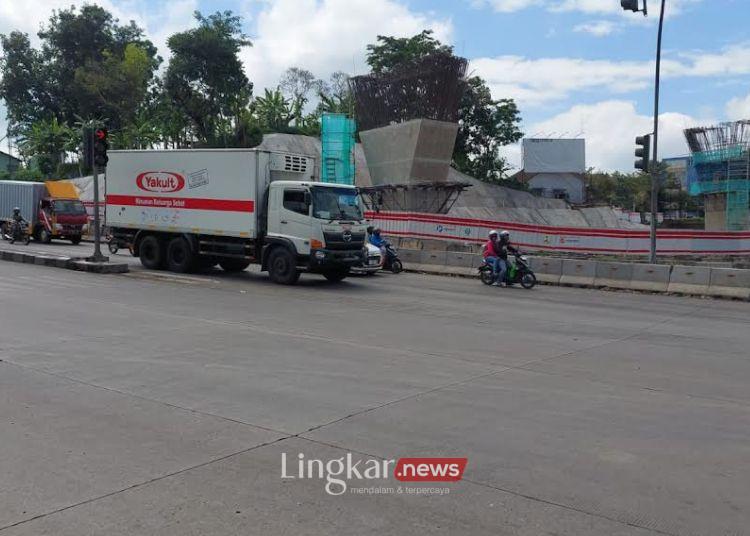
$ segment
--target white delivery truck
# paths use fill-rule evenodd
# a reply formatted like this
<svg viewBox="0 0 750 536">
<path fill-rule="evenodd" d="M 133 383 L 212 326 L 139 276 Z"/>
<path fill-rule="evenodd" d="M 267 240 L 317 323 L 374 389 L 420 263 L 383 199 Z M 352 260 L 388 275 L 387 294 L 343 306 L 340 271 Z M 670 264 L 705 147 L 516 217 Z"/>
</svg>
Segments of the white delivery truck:
<svg viewBox="0 0 750 536">
<path fill-rule="evenodd" d="M 348 275 L 350 267 L 363 263 L 366 234 L 362 204 L 355 186 L 313 182 L 314 160 L 306 156 L 249 149 L 190 149 L 186 150 L 136 150 L 110 151 L 106 174 L 106 222 L 114 239 L 129 244 L 146 268 L 186 272 L 219 264 L 225 271 L 241 271 L 256 262 L 277 283 L 294 285 L 302 271 L 321 274 L 331 281 L 340 281 Z"/>
</svg>

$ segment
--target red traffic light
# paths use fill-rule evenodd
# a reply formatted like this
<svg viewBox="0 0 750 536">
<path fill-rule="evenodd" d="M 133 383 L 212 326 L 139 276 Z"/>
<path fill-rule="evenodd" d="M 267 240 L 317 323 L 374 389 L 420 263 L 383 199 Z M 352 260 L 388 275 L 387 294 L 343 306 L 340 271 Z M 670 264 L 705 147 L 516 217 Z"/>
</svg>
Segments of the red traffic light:
<svg viewBox="0 0 750 536">
<path fill-rule="evenodd" d="M 102 129 L 97 129 L 95 132 L 95 138 L 102 141 L 106 140 L 108 134 L 107 129 L 101 128 Z"/>
</svg>

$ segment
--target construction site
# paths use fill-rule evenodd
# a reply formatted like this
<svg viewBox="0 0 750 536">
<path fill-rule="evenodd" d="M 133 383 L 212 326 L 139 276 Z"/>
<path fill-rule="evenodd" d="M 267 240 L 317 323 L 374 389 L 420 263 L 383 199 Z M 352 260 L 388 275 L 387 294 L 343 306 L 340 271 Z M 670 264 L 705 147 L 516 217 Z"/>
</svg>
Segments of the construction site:
<svg viewBox="0 0 750 536">
<path fill-rule="evenodd" d="M 741 231 L 750 229 L 750 119 L 704 127 L 689 128 L 684 132 L 691 154 L 687 182 L 689 194 L 703 197 L 705 210 L 705 231 Z"/>
</svg>

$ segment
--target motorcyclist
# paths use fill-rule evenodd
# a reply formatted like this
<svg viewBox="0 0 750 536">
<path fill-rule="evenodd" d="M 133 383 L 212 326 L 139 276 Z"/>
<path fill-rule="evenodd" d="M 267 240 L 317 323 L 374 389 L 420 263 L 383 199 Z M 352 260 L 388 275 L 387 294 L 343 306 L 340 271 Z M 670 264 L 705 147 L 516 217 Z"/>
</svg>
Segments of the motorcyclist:
<svg viewBox="0 0 750 536">
<path fill-rule="evenodd" d="M 499 232 L 495 230 L 491 230 L 488 234 L 488 240 L 485 245 L 483 253 L 485 262 L 492 268 L 494 277 L 493 286 L 503 286 L 505 285 L 504 281 L 506 269 L 506 263 L 501 260 L 501 242 L 499 236 Z"/>
<path fill-rule="evenodd" d="M 386 245 L 386 241 L 381 235 L 381 230 L 376 227 L 372 229 L 369 240 L 372 245 L 381 249 L 382 251 Z"/>
<path fill-rule="evenodd" d="M 19 207 L 14 207 L 11 218 L 12 224 L 10 235 L 16 237 L 21 235 L 23 229 L 27 222 L 22 216 L 21 211 Z"/>
<path fill-rule="evenodd" d="M 497 250 L 500 265 L 501 263 L 504 274 L 510 268 L 508 258 L 508 253 L 517 254 L 518 250 L 513 246 L 511 245 L 510 234 L 507 230 L 504 230 L 499 233 L 499 246 Z"/>
</svg>

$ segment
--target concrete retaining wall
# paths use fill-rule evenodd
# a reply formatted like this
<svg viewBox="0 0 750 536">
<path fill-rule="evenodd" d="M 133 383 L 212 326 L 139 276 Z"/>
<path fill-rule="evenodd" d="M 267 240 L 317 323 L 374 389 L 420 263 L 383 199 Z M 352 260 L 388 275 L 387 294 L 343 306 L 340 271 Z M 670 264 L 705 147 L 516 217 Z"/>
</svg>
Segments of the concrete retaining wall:
<svg viewBox="0 0 750 536">
<path fill-rule="evenodd" d="M 626 289 L 630 289 L 633 276 L 633 269 L 634 265 L 630 263 L 604 262 L 595 262 L 595 271 L 594 286 L 599 287 L 605 287 Z"/>
<path fill-rule="evenodd" d="M 708 292 L 712 295 L 716 295 L 734 298 L 750 299 L 750 270 L 746 270 L 719 268 L 711 268 L 711 272 Z"/>
<path fill-rule="evenodd" d="M 706 295 L 709 291 L 711 268 L 694 266 L 674 266 L 671 274 L 668 288 L 668 292 L 687 294 Z"/>
<path fill-rule="evenodd" d="M 596 267 L 596 262 L 592 261 L 583 261 L 567 259 L 563 259 L 562 266 L 562 271 L 559 283 L 563 285 L 593 286 L 595 277 Z"/>
<path fill-rule="evenodd" d="M 637 290 L 659 292 L 667 292 L 669 284 L 672 266 L 670 265 L 663 265 L 643 264 L 637 263 L 633 265 L 633 270 L 630 289 Z"/>
<path fill-rule="evenodd" d="M 750 270 L 700 266 L 660 265 L 577 260 L 548 257 L 530 257 L 530 264 L 539 282 L 545 283 L 600 288 L 613 288 L 655 292 L 722 297 L 750 300 Z M 412 271 L 453 275 L 476 276 L 476 269 L 483 261 L 481 255 L 467 252 L 455 252 L 400 250 L 403 261 L 405 251 L 411 251 L 407 256 L 414 258 L 413 262 L 404 261 L 405 268 Z"/>
</svg>

